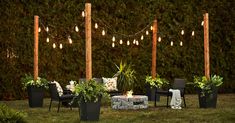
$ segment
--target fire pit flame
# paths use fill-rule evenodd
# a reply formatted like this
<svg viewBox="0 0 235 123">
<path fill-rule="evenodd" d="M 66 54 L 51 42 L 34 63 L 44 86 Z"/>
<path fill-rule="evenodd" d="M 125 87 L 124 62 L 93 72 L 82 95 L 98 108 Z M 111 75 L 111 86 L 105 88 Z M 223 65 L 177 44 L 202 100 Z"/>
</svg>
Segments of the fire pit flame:
<svg viewBox="0 0 235 123">
<path fill-rule="evenodd" d="M 134 92 L 131 90 L 129 92 L 128 90 L 126 94 L 127 98 L 129 98 L 133 97 L 132 93 Z"/>
</svg>

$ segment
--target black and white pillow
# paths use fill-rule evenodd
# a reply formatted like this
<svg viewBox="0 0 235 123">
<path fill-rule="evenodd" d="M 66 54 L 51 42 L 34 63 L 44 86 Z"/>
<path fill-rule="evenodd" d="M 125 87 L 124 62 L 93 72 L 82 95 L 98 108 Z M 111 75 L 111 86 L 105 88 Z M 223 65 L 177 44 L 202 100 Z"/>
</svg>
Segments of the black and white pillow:
<svg viewBox="0 0 235 123">
<path fill-rule="evenodd" d="M 107 91 L 118 91 L 117 86 L 117 77 L 112 78 L 108 78 L 102 77 L 104 85 Z"/>
<path fill-rule="evenodd" d="M 63 90 L 59 83 L 57 81 L 54 81 L 50 83 L 55 83 L 56 85 L 57 90 L 59 94 L 59 96 L 63 95 Z"/>
</svg>

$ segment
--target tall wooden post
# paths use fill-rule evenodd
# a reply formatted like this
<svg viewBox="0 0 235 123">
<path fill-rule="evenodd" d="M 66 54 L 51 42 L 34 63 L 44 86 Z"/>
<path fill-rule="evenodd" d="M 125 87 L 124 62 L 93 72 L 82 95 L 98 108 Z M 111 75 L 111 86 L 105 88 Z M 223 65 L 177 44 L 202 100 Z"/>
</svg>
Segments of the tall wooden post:
<svg viewBox="0 0 235 123">
<path fill-rule="evenodd" d="M 39 45 L 38 38 L 38 28 L 39 22 L 38 24 L 39 18 L 40 17 L 36 15 L 35 17 L 34 15 L 34 81 L 36 81 L 38 76 L 38 43 Z"/>
<path fill-rule="evenodd" d="M 91 3 L 86 3 L 85 6 L 85 27 L 86 43 L 86 80 L 88 80 L 92 79 L 92 52 L 91 45 L 92 47 L 91 38 Z"/>
<path fill-rule="evenodd" d="M 157 70 L 156 66 L 156 62 L 157 58 L 156 59 L 157 53 L 157 30 L 158 32 L 157 27 L 157 20 L 155 19 L 153 23 L 153 31 L 152 46 L 152 70 L 151 75 L 152 73 L 152 78 L 155 78 L 156 76 L 156 68 Z"/>
<path fill-rule="evenodd" d="M 210 66 L 209 51 L 209 18 L 208 13 L 205 13 L 204 16 L 204 55 L 205 71 L 205 75 L 207 79 L 210 79 Z"/>
</svg>

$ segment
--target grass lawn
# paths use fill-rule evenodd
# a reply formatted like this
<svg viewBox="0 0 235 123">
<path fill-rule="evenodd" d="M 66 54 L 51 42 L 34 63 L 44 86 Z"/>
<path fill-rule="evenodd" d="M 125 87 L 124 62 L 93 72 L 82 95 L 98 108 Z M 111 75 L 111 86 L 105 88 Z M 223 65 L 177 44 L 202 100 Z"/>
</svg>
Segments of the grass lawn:
<svg viewBox="0 0 235 123">
<path fill-rule="evenodd" d="M 216 109 L 200 109 L 198 105 L 198 99 L 197 95 L 186 95 L 186 100 L 187 108 L 183 108 L 182 110 L 175 110 L 168 108 L 159 106 L 161 105 L 165 105 L 167 99 L 161 96 L 161 101 L 157 103 L 158 107 L 154 108 L 153 102 L 149 102 L 149 108 L 144 110 L 115 110 L 111 109 L 110 105 L 105 103 L 102 107 L 101 110 L 100 118 L 99 122 L 102 123 L 154 123 L 158 122 L 161 123 L 165 122 L 174 123 L 182 123 L 186 122 L 195 123 L 201 123 L 205 122 L 214 123 L 235 123 L 235 94 L 218 94 L 217 107 Z M 29 123 L 72 123 L 79 122 L 79 114 L 77 108 L 73 108 L 72 112 L 69 108 L 61 107 L 59 114 L 57 111 L 57 102 L 54 102 L 52 106 L 51 112 L 48 111 L 49 103 L 50 99 L 44 99 L 44 104 L 43 108 L 29 108 L 27 100 L 5 101 L 0 101 L 0 103 L 3 103 L 14 109 L 28 113 L 26 119 Z"/>
</svg>

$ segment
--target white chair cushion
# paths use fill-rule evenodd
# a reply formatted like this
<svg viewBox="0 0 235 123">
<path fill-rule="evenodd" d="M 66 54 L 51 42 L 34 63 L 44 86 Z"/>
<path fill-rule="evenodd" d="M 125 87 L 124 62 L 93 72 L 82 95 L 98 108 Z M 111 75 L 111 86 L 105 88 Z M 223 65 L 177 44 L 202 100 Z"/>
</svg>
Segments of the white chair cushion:
<svg viewBox="0 0 235 123">
<path fill-rule="evenodd" d="M 57 90 L 59 94 L 59 96 L 62 96 L 63 94 L 63 90 L 59 83 L 57 81 L 54 81 L 50 83 L 55 83 L 56 85 Z"/>
</svg>

